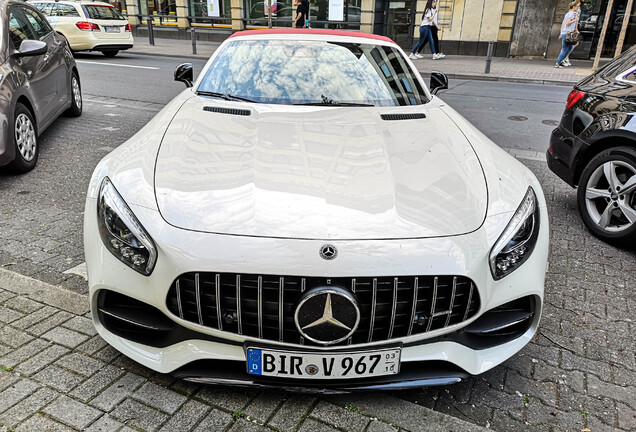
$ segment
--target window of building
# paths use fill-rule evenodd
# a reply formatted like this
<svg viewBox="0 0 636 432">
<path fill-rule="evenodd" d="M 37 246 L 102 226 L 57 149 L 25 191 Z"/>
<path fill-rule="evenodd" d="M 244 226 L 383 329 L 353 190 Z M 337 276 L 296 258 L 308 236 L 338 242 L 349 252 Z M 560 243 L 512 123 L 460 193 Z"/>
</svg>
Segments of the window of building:
<svg viewBox="0 0 636 432">
<path fill-rule="evenodd" d="M 244 5 L 246 24 L 249 27 L 268 27 L 269 12 L 271 7 L 271 18 L 273 27 L 291 27 L 295 16 L 292 0 L 285 0 L 281 1 L 271 0 L 245 0 Z M 359 30 L 360 26 L 361 8 L 361 0 L 354 0 L 346 1 L 346 5 L 342 12 L 343 20 L 330 20 L 329 11 L 329 0 L 310 0 L 310 8 L 309 15 L 310 27 L 315 28 L 331 28 Z"/>
<path fill-rule="evenodd" d="M 219 20 L 222 23 L 226 23 L 229 28 L 231 25 L 231 0 L 218 0 L 214 1 L 210 0 L 189 0 L 189 7 L 190 9 L 189 14 L 193 17 L 192 22 L 194 24 L 210 24 L 214 21 L 214 26 L 223 26 L 218 24 Z M 215 11 L 208 10 L 208 2 L 211 2 L 213 8 L 219 8 Z"/>
<path fill-rule="evenodd" d="M 142 21 L 145 25 L 147 21 L 145 17 L 149 15 L 153 17 L 153 24 L 162 25 L 177 25 L 176 4 L 175 0 L 165 0 L 161 1 L 153 0 L 140 0 L 139 7 L 140 12 L 144 16 Z"/>
</svg>

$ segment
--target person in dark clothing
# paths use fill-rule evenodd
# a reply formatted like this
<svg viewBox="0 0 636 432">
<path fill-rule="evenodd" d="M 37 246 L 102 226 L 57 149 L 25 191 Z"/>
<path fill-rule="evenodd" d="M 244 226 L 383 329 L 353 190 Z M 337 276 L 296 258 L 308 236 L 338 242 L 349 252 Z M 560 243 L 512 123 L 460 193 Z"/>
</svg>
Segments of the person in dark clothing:
<svg viewBox="0 0 636 432">
<path fill-rule="evenodd" d="M 294 4 L 297 8 L 295 23 L 296 28 L 309 28 L 309 0 L 294 0 Z"/>
</svg>

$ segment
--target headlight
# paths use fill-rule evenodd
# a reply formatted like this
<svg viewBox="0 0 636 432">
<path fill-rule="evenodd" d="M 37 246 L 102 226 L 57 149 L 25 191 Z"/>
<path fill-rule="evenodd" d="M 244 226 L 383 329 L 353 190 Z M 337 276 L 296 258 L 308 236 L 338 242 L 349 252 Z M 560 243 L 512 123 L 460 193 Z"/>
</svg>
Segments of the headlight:
<svg viewBox="0 0 636 432">
<path fill-rule="evenodd" d="M 531 254 L 537 241 L 539 229 L 539 209 L 537 203 L 537 199 L 533 189 L 529 187 L 526 195 L 507 226 L 493 247 L 490 254 L 490 267 L 494 279 L 498 280 L 506 276 L 515 270 L 525 262 Z"/>
<path fill-rule="evenodd" d="M 156 263 L 157 253 L 155 244 L 112 184 L 108 177 L 105 177 L 100 188 L 97 207 L 99 233 L 104 244 L 111 253 L 121 261 L 133 269 L 146 276 L 151 274 Z"/>
</svg>

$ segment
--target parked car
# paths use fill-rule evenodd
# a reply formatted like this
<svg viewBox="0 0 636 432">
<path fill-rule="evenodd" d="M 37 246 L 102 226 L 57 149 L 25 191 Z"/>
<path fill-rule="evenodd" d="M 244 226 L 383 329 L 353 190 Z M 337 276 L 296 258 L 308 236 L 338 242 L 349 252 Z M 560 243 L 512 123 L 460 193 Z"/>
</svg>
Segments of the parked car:
<svg viewBox="0 0 636 432">
<path fill-rule="evenodd" d="M 549 235 L 546 204 L 539 182 L 525 166 L 498 147 L 434 94 L 448 85 L 444 75 L 433 73 L 431 93 L 402 49 L 388 38 L 363 33 L 312 29 L 279 29 L 237 32 L 217 49 L 195 82 L 191 64 L 179 65 L 174 77 L 188 86 L 135 136 L 105 157 L 97 166 L 90 181 L 85 208 L 84 239 L 93 324 L 104 340 L 131 358 L 154 370 L 199 382 L 320 390 L 393 389 L 453 383 L 496 366 L 524 347 L 536 333 L 542 308 Z"/>
<path fill-rule="evenodd" d="M 66 38 L 72 51 L 99 51 L 107 57 L 115 57 L 120 51 L 132 48 L 134 43 L 130 25 L 124 16 L 113 6 L 107 3 L 91 1 L 75 1 L 35 0 L 30 2 L 45 15 L 56 32 Z"/>
<path fill-rule="evenodd" d="M 0 166 L 18 173 L 23 173 L 34 168 L 38 159 L 39 149 L 39 136 L 62 112 L 72 116 L 79 116 L 82 112 L 82 101 L 80 79 L 74 59 L 64 39 L 56 34 L 43 16 L 33 7 L 20 1 L 0 0 L 1 39 L 0 48 L 0 111 L 3 118 L 0 137 Z"/>
<path fill-rule="evenodd" d="M 548 167 L 570 186 L 577 187 L 577 204 L 583 221 L 593 234 L 605 241 L 620 244 L 633 244 L 636 239 L 636 127 L 634 117 L 636 110 L 636 46 L 609 63 L 598 71 L 576 84 L 567 99 L 566 106 L 559 125 L 552 133 L 547 154 Z"/>
</svg>

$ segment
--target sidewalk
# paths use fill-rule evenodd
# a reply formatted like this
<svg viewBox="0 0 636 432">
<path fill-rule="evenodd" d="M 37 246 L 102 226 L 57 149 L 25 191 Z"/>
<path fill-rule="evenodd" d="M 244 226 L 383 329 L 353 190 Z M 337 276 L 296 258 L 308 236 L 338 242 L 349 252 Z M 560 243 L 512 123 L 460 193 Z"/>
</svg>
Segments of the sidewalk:
<svg viewBox="0 0 636 432">
<path fill-rule="evenodd" d="M 549 59 L 506 58 L 493 57 L 489 74 L 484 73 L 486 62 L 486 57 L 469 56 L 451 56 L 438 60 L 432 60 L 428 54 L 424 59 L 414 60 L 415 65 L 424 77 L 428 77 L 431 71 L 437 71 L 445 73 L 449 79 L 461 79 L 515 82 L 541 84 L 564 85 L 571 86 L 592 72 L 592 60 L 572 60 L 572 66 L 560 69 L 554 68 L 555 60 Z M 192 54 L 192 44 L 190 40 L 155 39 L 155 45 L 149 45 L 147 38 L 137 37 L 133 48 L 123 53 L 177 57 L 188 59 L 207 59 L 221 43 L 215 42 L 197 41 L 196 46 L 197 54 Z"/>
</svg>

